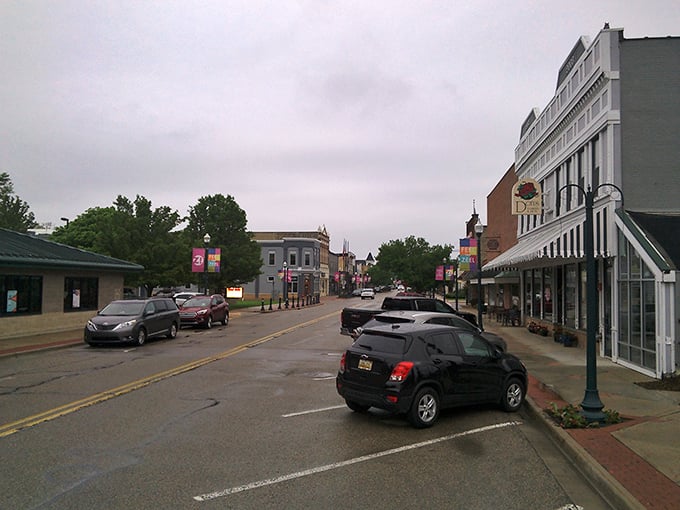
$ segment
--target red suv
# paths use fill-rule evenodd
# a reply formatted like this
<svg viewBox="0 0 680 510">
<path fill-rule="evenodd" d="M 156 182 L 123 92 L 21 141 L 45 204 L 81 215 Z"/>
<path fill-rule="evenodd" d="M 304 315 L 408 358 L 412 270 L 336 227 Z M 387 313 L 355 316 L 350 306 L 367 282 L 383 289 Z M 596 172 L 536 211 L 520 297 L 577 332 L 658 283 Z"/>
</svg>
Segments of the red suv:
<svg viewBox="0 0 680 510">
<path fill-rule="evenodd" d="M 200 326 L 210 329 L 214 322 L 221 322 L 225 327 L 228 323 L 229 319 L 229 304 L 222 295 L 215 294 L 208 296 L 196 296 L 189 299 L 182 304 L 180 308 L 180 320 L 182 326 Z"/>
</svg>

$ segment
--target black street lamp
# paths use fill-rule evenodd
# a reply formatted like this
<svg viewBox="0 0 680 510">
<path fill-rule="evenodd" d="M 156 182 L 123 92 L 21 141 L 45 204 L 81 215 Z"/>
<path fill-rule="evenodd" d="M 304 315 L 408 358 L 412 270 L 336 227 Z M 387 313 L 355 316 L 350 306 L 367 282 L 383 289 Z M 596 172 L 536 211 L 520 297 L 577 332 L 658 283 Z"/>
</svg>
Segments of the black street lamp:
<svg viewBox="0 0 680 510">
<path fill-rule="evenodd" d="M 205 245 L 204 266 L 204 281 L 205 295 L 208 295 L 208 246 L 212 237 L 207 233 L 202 237 Z"/>
<path fill-rule="evenodd" d="M 596 341 L 598 322 L 598 308 L 597 275 L 595 259 L 594 240 L 593 214 L 594 198 L 595 194 L 600 187 L 609 186 L 614 187 L 621 195 L 623 200 L 623 194 L 620 188 L 614 184 L 605 183 L 598 185 L 593 191 L 589 186 L 587 190 L 576 184 L 568 184 L 562 187 L 559 192 L 568 187 L 576 187 L 585 197 L 585 206 L 584 245 L 586 260 L 586 308 L 587 312 L 586 355 L 587 366 L 586 371 L 586 387 L 583 400 L 581 404 L 583 417 L 589 422 L 602 422 L 607 418 L 603 411 L 604 405 L 600 399 L 597 384 L 596 351 Z"/>
<path fill-rule="evenodd" d="M 457 311 L 459 310 L 458 295 L 459 290 L 458 285 L 458 269 L 459 261 L 458 256 L 457 256 L 454 262 L 455 276 L 455 310 Z"/>
<path fill-rule="evenodd" d="M 288 301 L 288 265 L 286 261 L 284 261 L 283 264 L 283 268 L 284 292 L 283 290 L 285 307 L 287 310 L 289 306 Z"/>
<path fill-rule="evenodd" d="M 446 284 L 446 265 L 447 259 L 445 256 L 442 260 L 443 270 L 442 278 L 443 284 L 443 301 L 446 302 L 446 289 L 447 291 Z"/>
<path fill-rule="evenodd" d="M 483 310 L 482 276 L 482 246 L 481 239 L 484 228 L 480 220 L 479 219 L 474 228 L 477 239 L 477 257 L 478 279 L 478 320 L 478 326 L 480 330 L 484 331 L 482 318 Z"/>
</svg>

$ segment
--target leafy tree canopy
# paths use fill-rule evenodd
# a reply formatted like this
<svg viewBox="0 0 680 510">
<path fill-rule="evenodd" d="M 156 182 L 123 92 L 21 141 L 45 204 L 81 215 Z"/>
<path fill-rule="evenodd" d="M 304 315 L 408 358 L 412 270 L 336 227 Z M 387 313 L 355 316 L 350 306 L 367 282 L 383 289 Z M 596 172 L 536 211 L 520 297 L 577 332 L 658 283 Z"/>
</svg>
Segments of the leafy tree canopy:
<svg viewBox="0 0 680 510">
<path fill-rule="evenodd" d="M 246 213 L 241 209 L 232 196 L 218 194 L 199 198 L 196 205 L 189 209 L 188 225 L 185 230 L 185 234 L 193 247 L 206 247 L 203 240 L 205 234 L 209 234 L 211 239 L 208 248 L 221 248 L 221 264 L 220 273 L 209 274 L 209 285 L 214 288 L 222 288 L 227 286 L 236 285 L 251 281 L 260 274 L 260 269 L 262 264 L 260 248 L 246 229 L 247 224 Z"/>
<path fill-rule="evenodd" d="M 2 172 L 0 175 L 0 227 L 23 233 L 27 232 L 29 228 L 33 228 L 38 226 L 35 220 L 34 214 L 29 209 L 29 205 L 14 194 L 13 184 L 8 173 Z"/>
<path fill-rule="evenodd" d="M 393 282 L 397 278 L 412 288 L 422 291 L 433 288 L 435 284 L 435 272 L 436 266 L 441 265 L 444 258 L 448 259 L 453 249 L 453 245 L 437 245 L 431 246 L 424 239 L 410 236 L 402 240 L 392 240 L 380 246 L 377 257 L 377 264 L 368 270 L 373 283 Z"/>
<path fill-rule="evenodd" d="M 155 286 L 175 285 L 179 281 L 187 281 L 189 273 L 185 259 L 190 248 L 182 234 L 172 230 L 182 222 L 179 213 L 167 207 L 152 209 L 152 203 L 147 199 L 138 195 L 134 202 L 123 196 L 118 196 L 113 206 L 102 208 L 98 207 L 89 209 L 65 226 L 57 228 L 51 238 L 55 241 L 142 265 L 146 269 L 140 274 L 129 275 L 127 284 L 145 286 L 149 294 Z"/>
</svg>

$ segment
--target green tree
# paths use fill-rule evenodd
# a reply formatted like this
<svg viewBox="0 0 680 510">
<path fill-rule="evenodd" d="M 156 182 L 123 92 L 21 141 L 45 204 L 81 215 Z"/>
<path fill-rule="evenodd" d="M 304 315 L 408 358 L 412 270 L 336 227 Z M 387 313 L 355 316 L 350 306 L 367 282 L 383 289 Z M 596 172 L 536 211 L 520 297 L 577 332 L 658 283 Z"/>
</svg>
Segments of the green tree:
<svg viewBox="0 0 680 510">
<path fill-rule="evenodd" d="M 14 194 L 13 184 L 8 173 L 4 172 L 0 174 L 0 227 L 23 233 L 27 232 L 29 228 L 33 228 L 38 226 L 35 220 L 34 214 L 29 209 L 29 205 Z"/>
<path fill-rule="evenodd" d="M 54 241 L 142 265 L 145 268 L 143 272 L 130 275 L 126 278 L 126 283 L 135 286 L 144 286 L 149 294 L 156 286 L 173 286 L 189 280 L 189 264 L 182 255 L 188 251 L 188 243 L 183 233 L 173 231 L 182 220 L 178 212 L 166 206 L 153 209 L 150 200 L 138 195 L 134 202 L 123 196 L 118 196 L 113 206 L 104 208 L 98 207 L 89 209 L 65 226 L 57 228 L 52 236 Z"/>
<path fill-rule="evenodd" d="M 372 281 L 391 281 L 395 278 L 403 281 L 409 286 L 421 292 L 435 287 L 435 272 L 436 266 L 441 265 L 443 259 L 449 257 L 453 249 L 453 245 L 437 245 L 431 246 L 424 239 L 410 236 L 402 240 L 392 240 L 381 245 L 377 257 L 377 264 L 369 269 Z"/>
<path fill-rule="evenodd" d="M 251 233 L 246 230 L 247 224 L 246 215 L 231 195 L 225 196 L 218 194 L 200 198 L 195 206 L 189 208 L 188 225 L 184 232 L 193 247 L 206 247 L 203 241 L 205 234 L 209 234 L 211 239 L 208 247 L 221 249 L 220 273 L 208 273 L 210 287 L 219 288 L 250 282 L 259 275 L 262 263 L 259 245 L 253 239 Z M 197 278 L 202 279 L 204 275 L 196 273 Z M 191 257 L 189 252 L 186 257 Z"/>
</svg>

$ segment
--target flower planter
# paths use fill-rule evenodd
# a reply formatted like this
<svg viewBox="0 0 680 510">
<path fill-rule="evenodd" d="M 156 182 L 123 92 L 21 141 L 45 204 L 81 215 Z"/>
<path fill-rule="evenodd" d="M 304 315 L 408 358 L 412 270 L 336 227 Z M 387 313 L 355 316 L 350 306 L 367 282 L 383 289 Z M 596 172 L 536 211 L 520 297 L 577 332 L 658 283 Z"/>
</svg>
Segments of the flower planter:
<svg viewBox="0 0 680 510">
<path fill-rule="evenodd" d="M 562 344 L 566 347 L 574 347 L 577 345 L 578 341 L 576 336 L 572 335 L 564 335 L 564 337 L 562 341 Z"/>
</svg>

